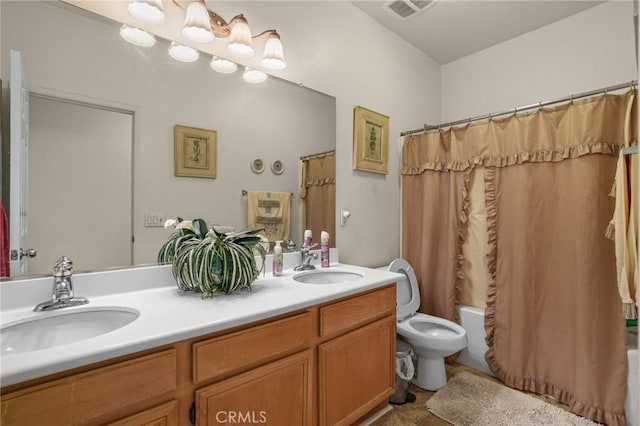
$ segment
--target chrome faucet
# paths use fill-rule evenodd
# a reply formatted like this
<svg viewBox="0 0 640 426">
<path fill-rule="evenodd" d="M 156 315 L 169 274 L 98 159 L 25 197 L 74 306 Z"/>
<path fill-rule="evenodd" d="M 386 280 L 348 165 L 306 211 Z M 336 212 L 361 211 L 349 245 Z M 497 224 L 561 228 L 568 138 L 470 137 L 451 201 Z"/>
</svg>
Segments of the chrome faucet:
<svg viewBox="0 0 640 426">
<path fill-rule="evenodd" d="M 301 252 L 301 263 L 293 268 L 295 272 L 296 271 L 312 270 L 315 269 L 315 266 L 310 264 L 311 259 L 317 259 L 318 256 L 317 253 L 313 253 L 309 250 L 317 245 L 317 243 L 310 246 L 303 245 L 300 250 Z"/>
<path fill-rule="evenodd" d="M 68 257 L 63 256 L 54 264 L 53 273 L 54 281 L 51 300 L 48 300 L 37 305 L 33 310 L 37 312 L 58 309 L 68 307 L 81 305 L 89 303 L 88 299 L 81 297 L 74 297 L 73 287 L 71 279 L 73 271 L 73 263 Z"/>
</svg>

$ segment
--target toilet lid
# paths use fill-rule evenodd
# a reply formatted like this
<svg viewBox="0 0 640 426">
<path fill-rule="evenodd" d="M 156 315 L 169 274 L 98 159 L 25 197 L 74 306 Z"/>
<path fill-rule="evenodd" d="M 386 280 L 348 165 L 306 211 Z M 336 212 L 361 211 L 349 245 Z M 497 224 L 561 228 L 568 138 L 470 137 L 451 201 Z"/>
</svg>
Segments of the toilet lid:
<svg viewBox="0 0 640 426">
<path fill-rule="evenodd" d="M 420 305 L 420 297 L 417 279 L 414 270 L 406 260 L 400 258 L 391 262 L 388 268 L 389 271 L 404 275 L 405 278 L 397 280 L 397 320 L 401 320 L 417 312 Z"/>
</svg>

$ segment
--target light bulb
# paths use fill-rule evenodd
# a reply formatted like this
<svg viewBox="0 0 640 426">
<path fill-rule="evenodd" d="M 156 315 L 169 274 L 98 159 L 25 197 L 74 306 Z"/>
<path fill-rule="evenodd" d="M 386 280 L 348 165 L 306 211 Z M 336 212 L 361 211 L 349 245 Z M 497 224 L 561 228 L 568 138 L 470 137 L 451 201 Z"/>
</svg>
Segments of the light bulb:
<svg viewBox="0 0 640 426">
<path fill-rule="evenodd" d="M 235 23 L 233 24 L 229 38 L 229 42 L 226 49 L 235 56 L 242 58 L 248 58 L 254 55 L 251 32 L 246 19 L 241 15 L 235 18 Z"/>
<path fill-rule="evenodd" d="M 284 59 L 282 43 L 278 34 L 276 31 L 271 31 L 265 44 L 263 56 L 261 60 L 261 64 L 264 68 L 272 70 L 280 70 L 286 68 L 286 63 Z"/>
<path fill-rule="evenodd" d="M 144 47 L 148 47 L 153 46 L 156 42 L 155 36 L 143 30 L 125 25 L 123 25 L 120 30 L 120 36 L 126 41 L 138 46 Z"/>
<path fill-rule="evenodd" d="M 154 24 L 161 24 L 165 22 L 165 16 L 161 0 L 132 0 L 128 6 L 128 10 L 131 15 L 140 22 Z"/>
<path fill-rule="evenodd" d="M 214 55 L 210 62 L 210 67 L 214 70 L 220 73 L 227 74 L 234 73 L 238 68 L 237 64 L 233 62 L 226 59 L 215 56 Z"/>
<path fill-rule="evenodd" d="M 187 38 L 194 41 L 205 43 L 213 40 L 214 36 L 211 27 L 209 13 L 205 5 L 199 1 L 196 0 L 189 3 L 186 12 L 185 22 L 181 33 Z"/>
<path fill-rule="evenodd" d="M 179 43 L 172 42 L 168 50 L 170 56 L 175 59 L 182 62 L 192 62 L 196 61 L 199 57 L 199 52 L 191 47 L 178 44 Z"/>
<path fill-rule="evenodd" d="M 262 71 L 246 67 L 243 76 L 244 80 L 250 83 L 261 83 L 267 80 L 268 77 L 267 74 Z"/>
</svg>

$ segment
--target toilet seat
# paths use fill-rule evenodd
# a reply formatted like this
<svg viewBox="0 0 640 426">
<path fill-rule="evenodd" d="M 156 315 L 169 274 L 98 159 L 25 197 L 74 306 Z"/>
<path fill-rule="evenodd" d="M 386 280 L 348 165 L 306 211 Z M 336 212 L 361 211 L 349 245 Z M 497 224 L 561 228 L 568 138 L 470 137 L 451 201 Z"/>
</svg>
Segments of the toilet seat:
<svg viewBox="0 0 640 426">
<path fill-rule="evenodd" d="M 405 276 L 397 281 L 397 320 L 400 321 L 416 313 L 420 305 L 420 296 L 417 279 L 414 270 L 406 260 L 400 258 L 392 261 L 388 267 L 388 271 L 398 273 Z"/>
<path fill-rule="evenodd" d="M 425 340 L 437 339 L 439 348 L 443 350 L 459 350 L 460 343 L 466 340 L 466 332 L 463 327 L 451 321 L 441 318 L 421 313 L 417 313 L 411 317 L 397 323 L 397 333 L 406 338 L 412 340 L 414 339 Z"/>
</svg>

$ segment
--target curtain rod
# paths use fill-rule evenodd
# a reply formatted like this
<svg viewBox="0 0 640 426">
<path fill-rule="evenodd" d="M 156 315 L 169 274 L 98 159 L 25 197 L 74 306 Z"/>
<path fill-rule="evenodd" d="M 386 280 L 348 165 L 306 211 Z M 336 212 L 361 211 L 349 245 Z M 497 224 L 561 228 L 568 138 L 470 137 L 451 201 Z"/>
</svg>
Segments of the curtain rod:
<svg viewBox="0 0 640 426">
<path fill-rule="evenodd" d="M 310 159 L 312 158 L 335 153 L 335 149 L 331 150 L 308 155 L 300 157 L 300 160 L 305 160 Z"/>
<path fill-rule="evenodd" d="M 630 88 L 637 85 L 637 80 L 632 80 L 629 82 L 610 86 L 599 89 L 572 95 L 557 99 L 515 108 L 508 110 L 472 117 L 465 119 L 434 125 L 429 125 L 425 124 L 422 128 L 401 132 L 400 135 L 404 136 L 458 125 L 491 118 L 503 115 L 512 114 L 516 114 L 523 111 L 540 108 L 554 104 L 570 101 L 599 94 L 622 89 L 628 87 Z"/>
</svg>

